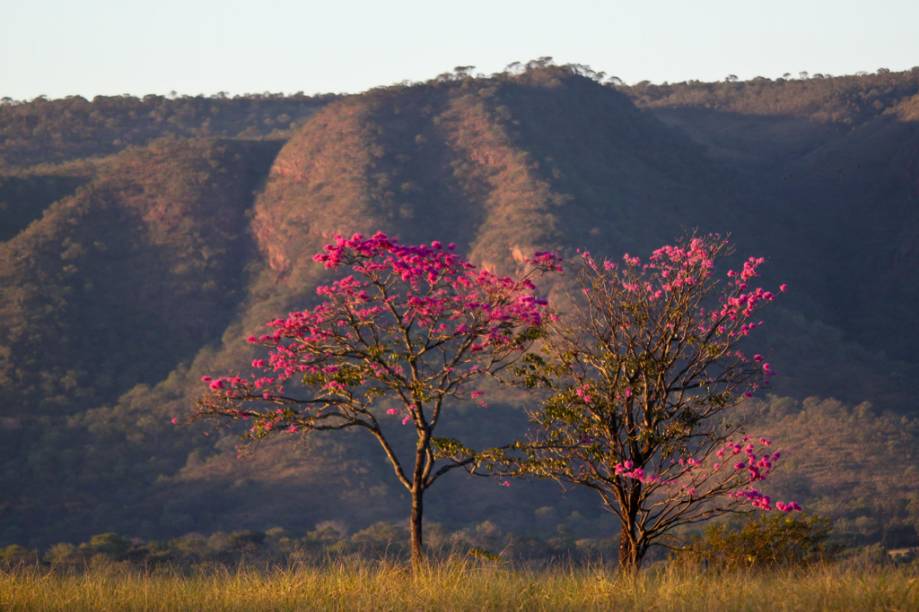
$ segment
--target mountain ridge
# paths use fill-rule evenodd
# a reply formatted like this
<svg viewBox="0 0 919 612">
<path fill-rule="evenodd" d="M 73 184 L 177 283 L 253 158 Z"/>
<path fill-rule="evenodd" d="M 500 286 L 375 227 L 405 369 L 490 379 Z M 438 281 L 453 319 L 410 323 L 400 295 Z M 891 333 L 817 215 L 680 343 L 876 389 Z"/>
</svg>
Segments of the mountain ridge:
<svg viewBox="0 0 919 612">
<path fill-rule="evenodd" d="M 257 529 L 279 523 L 298 529 L 338 517 L 356 527 L 394 518 L 397 496 L 374 449 L 349 436 L 266 445 L 245 461 L 236 460 L 234 432 L 202 424 L 176 429 L 168 421 L 189 414 L 203 374 L 243 369 L 253 351 L 241 340 L 273 317 L 309 305 L 326 272 L 310 258 L 335 233 L 387 231 L 408 242 L 453 241 L 476 263 L 508 272 L 530 251 L 552 249 L 573 257 L 579 247 L 616 258 L 626 251 L 639 254 L 693 231 L 731 233 L 739 255 L 762 254 L 771 259 L 765 282 L 788 280 L 792 288 L 767 323 L 763 344 L 783 367 L 770 404 L 799 406 L 807 396 L 838 397 L 849 407 L 870 399 L 880 405 L 884 429 L 897 417 L 916 422 L 911 382 L 919 367 L 910 352 L 916 315 L 903 306 L 913 299 L 916 251 L 914 126 L 909 117 L 914 77 L 909 72 L 898 85 L 840 116 L 836 97 L 823 115 L 802 104 L 804 118 L 782 116 L 750 135 L 750 122 L 704 101 L 684 105 L 677 94 L 606 86 L 566 68 L 545 66 L 488 79 L 454 78 L 327 100 L 282 140 L 166 137 L 86 161 L 78 173 L 51 154 L 41 165 L 16 168 L 4 177 L 41 176 L 34 187 L 7 188 L 26 210 L 44 210 L 0 244 L 0 380 L 11 398 L 0 411 L 1 541 L 50 542 L 110 529 L 150 537 L 239 525 Z M 526 484 L 501 492 L 491 482 L 451 478 L 432 500 L 432 517 L 454 526 L 491 518 L 509 527 L 536 507 L 557 503 L 560 515 L 596 512 L 589 499 L 558 496 L 549 484 Z M 472 436 L 513 436 L 521 424 L 513 393 L 507 393 L 480 426 L 475 406 L 456 406 L 456 431 Z M 878 475 L 875 492 L 903 501 L 896 510 L 842 503 L 833 518 L 850 522 L 862 514 L 916 523 L 908 491 L 897 491 Z M 779 485 L 830 506 L 821 468 L 806 465 Z M 867 416 L 842 420 L 842 432 L 871 426 Z M 812 410 L 840 413 L 836 405 L 814 400 Z M 878 469 L 873 463 L 862 468 L 870 480 Z M 757 94 L 742 94 L 748 111 Z M 565 285 L 546 288 L 560 299 Z M 888 328 L 878 311 L 898 323 Z M 889 106 L 869 112 L 878 99 Z M 891 154 L 876 158 L 881 143 Z M 893 441 L 905 453 L 907 439 Z"/>
</svg>

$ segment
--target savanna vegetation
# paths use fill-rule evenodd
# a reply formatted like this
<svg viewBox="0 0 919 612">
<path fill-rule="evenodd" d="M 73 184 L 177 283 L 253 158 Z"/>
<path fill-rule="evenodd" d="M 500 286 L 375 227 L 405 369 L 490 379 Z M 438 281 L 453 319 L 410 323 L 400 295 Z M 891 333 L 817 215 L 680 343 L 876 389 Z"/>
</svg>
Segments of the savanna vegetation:
<svg viewBox="0 0 919 612">
<path fill-rule="evenodd" d="M 570 258 L 580 246 L 600 259 L 651 250 L 693 230 L 730 234 L 740 253 L 765 254 L 764 283 L 790 287 L 769 311 L 763 350 L 780 374 L 738 409 L 746 428 L 781 443 L 784 458 L 768 482 L 777 499 L 793 499 L 831 523 L 834 544 L 883 558 L 919 545 L 919 469 L 915 453 L 919 424 L 915 403 L 919 236 L 915 71 L 834 77 L 626 86 L 579 66 L 557 67 L 544 58 L 482 79 L 465 67 L 425 83 L 396 85 L 348 97 L 130 98 L 6 101 L 0 108 L 0 381 L 0 544 L 9 558 L 47 559 L 52 546 L 74 551 L 75 565 L 90 564 L 92 534 L 118 533 L 119 546 L 155 550 L 154 543 L 261 534 L 263 546 L 286 538 L 302 547 L 326 524 L 330 540 L 312 551 L 340 546 L 346 557 L 363 555 L 362 540 L 391 552 L 404 537 L 404 491 L 374 442 L 349 433 L 312 439 L 266 438 L 238 458 L 239 430 L 205 422 L 176 427 L 201 393 L 201 375 L 236 372 L 258 355 L 244 337 L 275 316 L 313 306 L 329 273 L 309 260 L 334 233 L 384 231 L 409 243 L 452 241 L 471 262 L 502 274 L 519 274 L 532 252 L 552 250 Z M 560 491 L 552 481 L 472 479 L 454 469 L 425 503 L 428 549 L 506 558 L 594 559 L 615 549 L 616 527 L 590 491 Z M 486 385 L 487 410 L 470 397 L 457 404 L 445 436 L 490 449 L 514 439 L 528 426 L 520 388 Z M 573 289 L 562 276 L 544 285 L 552 302 Z M 538 579 L 519 574 L 519 588 L 542 594 Z M 3 577 L 7 585 L 35 584 L 32 577 Z M 395 444 L 415 444 L 400 427 Z M 679 581 L 651 587 L 682 592 Z"/>
<path fill-rule="evenodd" d="M 772 514 L 731 526 L 721 523 L 710 526 L 677 555 L 652 565 L 642 574 L 618 574 L 610 569 L 616 561 L 603 558 L 604 545 L 590 552 L 582 542 L 560 557 L 549 543 L 508 538 L 500 556 L 487 551 L 500 540 L 491 524 L 449 535 L 436 525 L 427 526 L 428 558 L 419 568 L 409 572 L 405 525 L 379 525 L 344 539 L 337 524 L 323 524 L 299 539 L 276 527 L 265 532 L 194 534 L 168 541 L 146 542 L 128 540 L 111 533 L 97 535 L 78 545 L 57 545 L 40 554 L 17 546 L 0 550 L 0 601 L 6 609 L 227 609 L 403 609 L 410 606 L 428 609 L 649 609 L 707 610 L 716 607 L 756 610 L 774 609 L 911 610 L 919 603 L 915 586 L 919 577 L 915 558 L 893 560 L 878 549 L 846 554 L 832 539 L 825 518 Z"/>
<path fill-rule="evenodd" d="M 908 570 L 844 569 L 819 567 L 810 570 L 700 575 L 696 572 L 672 571 L 649 573 L 634 579 L 615 577 L 600 569 L 515 570 L 489 564 L 462 562 L 435 566 L 414 577 L 401 564 L 344 564 L 312 569 L 304 568 L 283 569 L 265 573 L 243 568 L 182 575 L 166 572 L 136 572 L 101 568 L 84 573 L 68 575 L 28 572 L 0 575 L 0 592 L 5 609 L 86 610 L 174 610 L 197 609 L 220 610 L 297 610 L 301 609 L 356 610 L 448 609 L 453 610 L 515 609 L 538 610 L 648 610 L 650 605 L 656 609 L 703 610 L 721 609 L 774 610 L 830 609 L 835 610 L 914 610 L 919 604 L 915 572 Z"/>
</svg>

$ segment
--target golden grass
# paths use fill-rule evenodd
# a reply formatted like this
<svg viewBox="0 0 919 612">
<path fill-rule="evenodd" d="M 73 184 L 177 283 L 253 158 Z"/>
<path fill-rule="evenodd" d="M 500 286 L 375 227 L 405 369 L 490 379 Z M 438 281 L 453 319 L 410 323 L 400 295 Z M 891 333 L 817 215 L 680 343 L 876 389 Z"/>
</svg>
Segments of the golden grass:
<svg viewBox="0 0 919 612">
<path fill-rule="evenodd" d="M 0 573 L 0 610 L 509 610 L 919 610 L 919 572 L 914 569 L 845 570 L 831 567 L 814 568 L 802 571 L 706 576 L 683 571 L 646 572 L 634 579 L 620 578 L 604 569 L 560 569 L 534 570 L 512 569 L 468 563 L 450 562 L 430 566 L 415 578 L 405 567 L 392 564 L 346 564 L 321 568 L 301 568 L 263 572 L 249 569 L 203 571 L 187 577 L 174 573 L 149 573 L 112 569 L 94 569 L 69 576 L 31 569 Z"/>
</svg>

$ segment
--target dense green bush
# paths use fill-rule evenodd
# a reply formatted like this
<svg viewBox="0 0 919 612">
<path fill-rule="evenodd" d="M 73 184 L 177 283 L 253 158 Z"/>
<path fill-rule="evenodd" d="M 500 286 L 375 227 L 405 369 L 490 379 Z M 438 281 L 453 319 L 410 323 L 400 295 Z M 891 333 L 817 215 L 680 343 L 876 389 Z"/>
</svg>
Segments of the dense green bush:
<svg viewBox="0 0 919 612">
<path fill-rule="evenodd" d="M 701 535 L 693 541 L 684 553 L 691 561 L 713 570 L 735 570 L 745 568 L 783 568 L 801 566 L 832 559 L 834 555 L 834 547 L 828 542 L 832 524 L 827 518 L 811 515 L 764 514 L 737 526 L 722 522 L 709 525 Z"/>
</svg>

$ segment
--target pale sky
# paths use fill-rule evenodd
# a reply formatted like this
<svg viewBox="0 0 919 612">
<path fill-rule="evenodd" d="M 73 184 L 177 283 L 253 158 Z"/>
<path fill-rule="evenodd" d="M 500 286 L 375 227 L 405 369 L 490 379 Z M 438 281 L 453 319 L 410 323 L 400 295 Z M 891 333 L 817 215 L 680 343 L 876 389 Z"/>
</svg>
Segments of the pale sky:
<svg viewBox="0 0 919 612">
<path fill-rule="evenodd" d="M 481 1 L 395 0 L 389 1 L 313 0 L 0 0 L 0 95 L 20 99 L 46 96 L 167 93 L 196 94 L 265 92 L 356 92 L 405 80 L 425 80 L 459 65 L 475 65 L 480 73 L 500 71 L 508 63 L 549 55 L 559 63 L 580 62 L 632 83 L 639 81 L 719 80 L 732 73 L 744 79 L 760 75 L 773 78 L 788 72 L 846 74 L 883 67 L 898 71 L 919 65 L 919 0 L 655 0 Z"/>
</svg>

